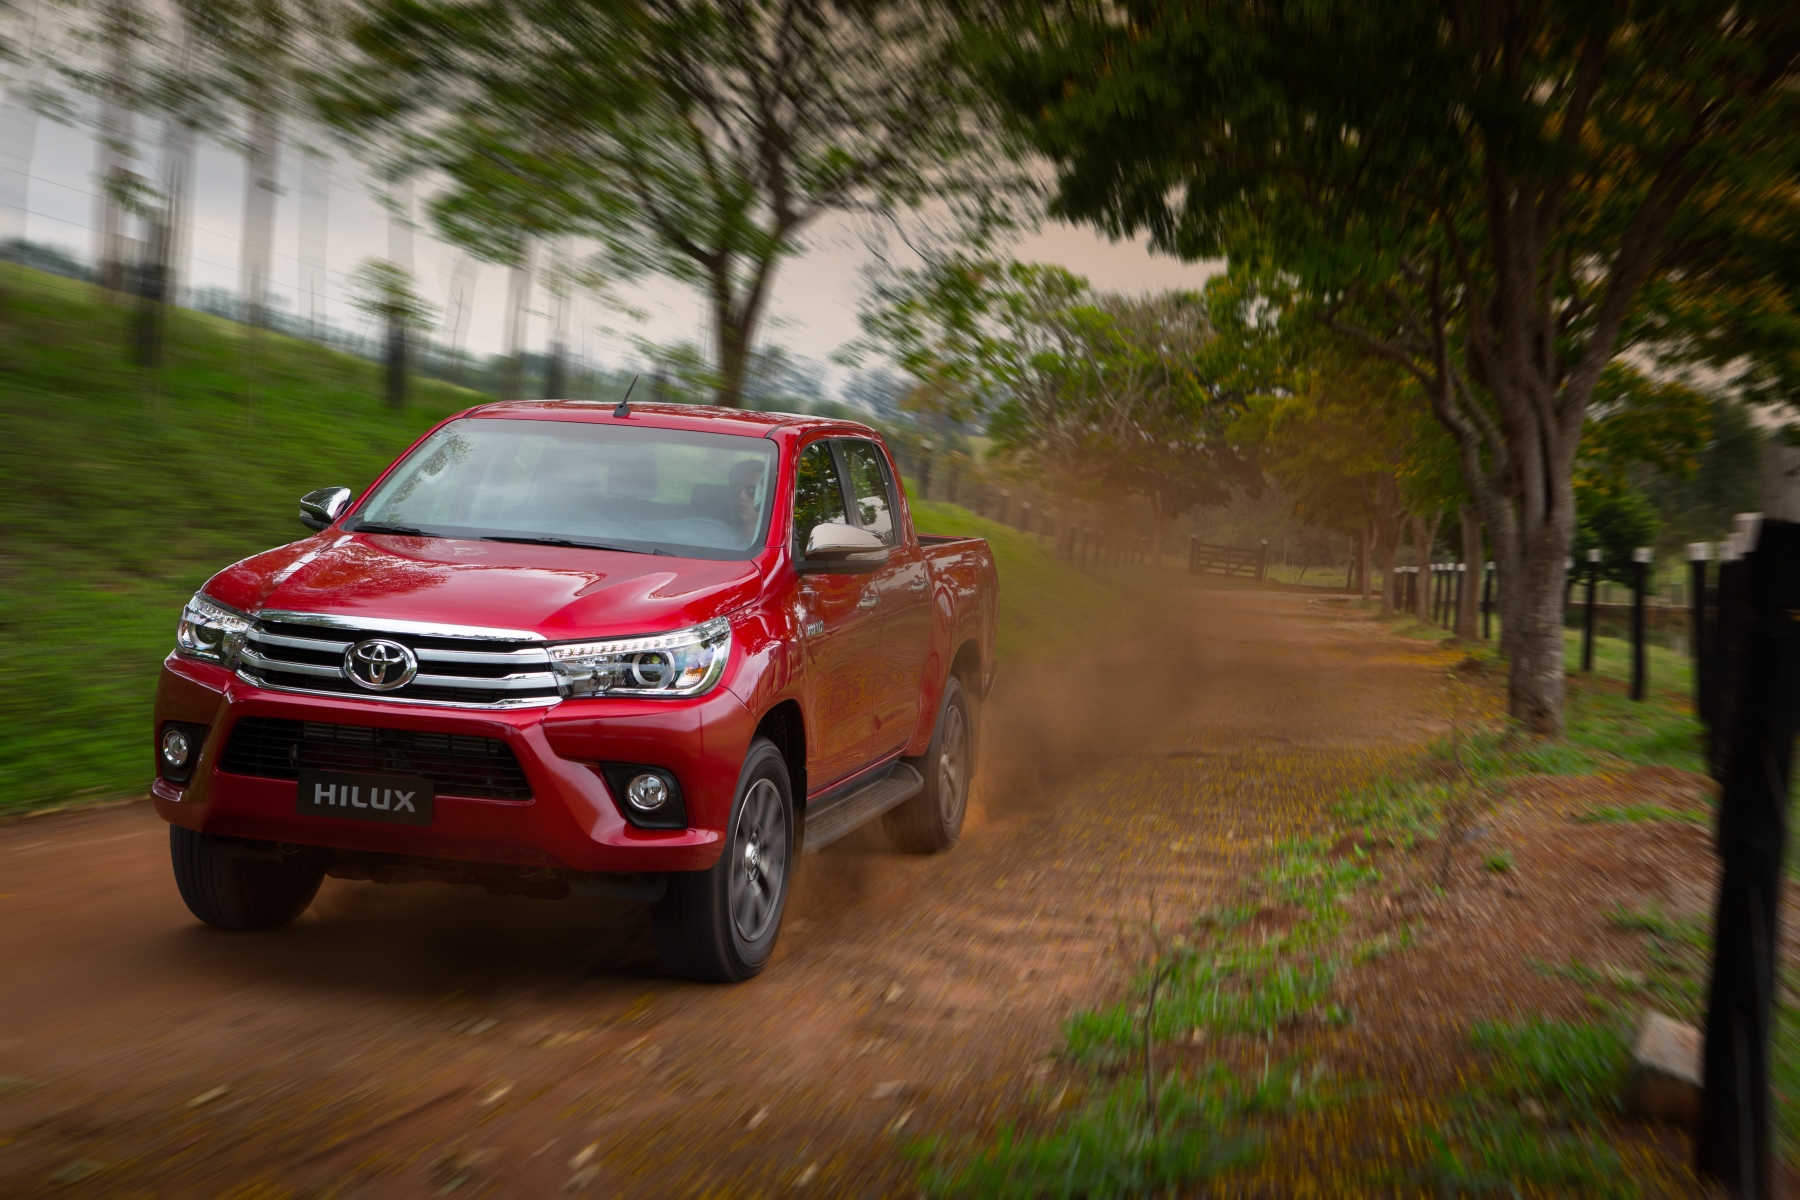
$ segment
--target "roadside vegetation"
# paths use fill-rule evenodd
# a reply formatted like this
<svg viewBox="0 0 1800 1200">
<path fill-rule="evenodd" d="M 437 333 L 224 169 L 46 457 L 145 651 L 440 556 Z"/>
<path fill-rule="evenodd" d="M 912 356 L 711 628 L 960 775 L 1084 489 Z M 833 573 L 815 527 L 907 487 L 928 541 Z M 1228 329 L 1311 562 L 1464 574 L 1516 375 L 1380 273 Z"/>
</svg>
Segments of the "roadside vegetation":
<svg viewBox="0 0 1800 1200">
<path fill-rule="evenodd" d="M 1124 939 L 1124 989 L 1111 1003 L 1070 1014 L 1056 1060 L 1070 1104 L 1040 1107 L 984 1138 L 918 1144 L 922 1186 L 933 1196 L 1090 1196 L 1151 1192 L 1209 1181 L 1283 1190 L 1328 1177 L 1343 1195 L 1419 1189 L 1446 1195 L 1576 1194 L 1626 1197 L 1693 1185 L 1682 1157 L 1623 1107 L 1630 1039 L 1646 1007 L 1685 1021 L 1700 1021 L 1710 954 L 1706 919 L 1616 906 L 1592 917 L 1642 937 L 1644 969 L 1581 962 L 1537 963 L 1529 969 L 1576 991 L 1575 1008 L 1499 1019 L 1463 1017 L 1461 1050 L 1433 1093 L 1422 1097 L 1402 1066 L 1343 1071 L 1370 1017 L 1353 1002 L 1355 974 L 1401 957 L 1448 952 L 1431 934 L 1476 876 L 1508 881 L 1520 868 L 1513 845 L 1493 831 L 1533 782 L 1567 779 L 1598 788 L 1640 769 L 1698 773 L 1698 726 L 1681 691 L 1659 686 L 1645 703 L 1631 703 L 1617 674 L 1618 655 L 1600 654 L 1596 676 L 1571 676 L 1566 739 L 1550 743 L 1508 732 L 1492 653 L 1478 646 L 1472 654 L 1441 653 L 1452 733 L 1416 753 L 1379 766 L 1322 810 L 1306 834 L 1267 843 L 1235 901 L 1161 925 L 1153 919 Z M 1694 773 L 1691 801 L 1588 803 L 1566 819 L 1599 830 L 1658 823 L 1711 824 L 1708 791 Z M 1800 1010 L 1782 1008 L 1775 1072 L 1800 1099 Z M 1800 1106 L 1782 1101 L 1781 1125 L 1790 1146 L 1800 1146 Z M 1398 619 L 1399 632 L 1444 636 Z M 1387 1110 L 1417 1114 L 1384 1126 Z"/>
</svg>

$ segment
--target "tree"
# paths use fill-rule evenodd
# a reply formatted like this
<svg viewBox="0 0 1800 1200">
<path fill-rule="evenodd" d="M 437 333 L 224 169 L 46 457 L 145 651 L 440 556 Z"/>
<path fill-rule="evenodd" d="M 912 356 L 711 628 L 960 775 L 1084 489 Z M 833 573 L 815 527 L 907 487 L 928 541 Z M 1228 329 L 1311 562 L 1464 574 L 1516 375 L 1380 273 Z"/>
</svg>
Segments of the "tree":
<svg viewBox="0 0 1800 1200">
<path fill-rule="evenodd" d="M 437 310 L 415 294 L 411 273 L 393 260 L 369 258 L 358 263 L 349 276 L 351 303 L 360 311 L 382 322 L 386 338 L 386 401 L 396 411 L 404 407 L 406 397 L 410 333 L 430 327 Z"/>
<path fill-rule="evenodd" d="M 266 325 L 271 268 L 283 125 L 296 108 L 300 76 L 309 68 L 324 7 L 315 0 L 176 0 L 200 46 L 196 72 L 211 92 L 237 105 L 245 114 L 246 128 L 236 143 L 244 157 L 246 173 L 240 252 L 240 291 L 243 319 L 255 329 Z"/>
<path fill-rule="evenodd" d="M 1513 717 L 1537 735 L 1560 734 L 1564 691 L 1561 616 L 1564 564 L 1576 527 L 1573 468 L 1591 403 L 1608 364 L 1628 346 L 1674 357 L 1706 351 L 1668 319 L 1679 298 L 1692 313 L 1722 291 L 1739 299 L 1771 275 L 1769 243 L 1792 245 L 1800 104 L 1800 9 L 1782 0 L 1706 4 L 1485 0 L 1463 7 L 1415 0 L 1372 6 L 1345 0 L 1235 0 L 1183 5 L 1076 0 L 1049 10 L 1024 6 L 1013 24 L 974 35 L 991 84 L 1018 124 L 1057 164 L 1056 212 L 1122 233 L 1148 229 L 1155 246 L 1190 257 L 1225 254 L 1271 262 L 1293 273 L 1313 299 L 1317 320 L 1410 373 L 1456 444 L 1463 481 L 1484 515 L 1499 566 Z M 1790 333 L 1796 328 L 1792 292 L 1755 310 Z"/>
<path fill-rule="evenodd" d="M 1142 495 L 1152 505 L 1154 551 L 1168 520 L 1200 504 L 1223 504 L 1235 488 L 1259 490 L 1261 476 L 1229 434 L 1243 397 L 1206 373 L 1206 346 L 1213 336 L 1202 297 L 1186 292 L 1136 299 L 1094 294 L 1084 279 L 1056 266 L 954 257 L 885 280 L 864 315 L 865 331 L 919 382 L 914 402 L 949 420 L 986 420 L 1001 456 L 1025 463 L 1064 496 L 1099 491 Z"/>
<path fill-rule="evenodd" d="M 1085 326 L 1088 382 L 1084 389 L 1097 435 L 1093 449 L 1104 465 L 1102 479 L 1117 492 L 1145 497 L 1152 511 L 1151 562 L 1160 564 L 1167 523 L 1197 507 L 1226 504 L 1235 490 L 1254 495 L 1261 492 L 1262 472 L 1253 455 L 1232 434 L 1245 402 L 1242 393 L 1208 372 L 1207 346 L 1215 338 L 1204 297 L 1187 291 L 1142 298 L 1101 297 Z"/>
<path fill-rule="evenodd" d="M 414 166 L 443 174 L 459 196 L 504 184 L 561 233 L 597 238 L 621 275 L 664 274 L 702 289 L 711 315 L 720 404 L 737 406 L 778 265 L 827 212 L 893 215 L 932 207 L 978 230 L 1005 218 L 1005 200 L 1028 182 L 969 112 L 978 97 L 959 68 L 953 29 L 929 0 L 484 0 L 366 0 L 354 25 L 355 56 L 326 87 L 325 111 L 368 147 L 385 141 Z"/>
<path fill-rule="evenodd" d="M 1417 403 L 1410 379 L 1393 364 L 1373 358 L 1300 317 L 1303 298 L 1290 279 L 1237 265 L 1210 281 L 1207 291 L 1209 310 L 1220 335 L 1210 351 L 1214 374 L 1251 397 L 1238 434 L 1257 447 L 1264 464 L 1303 520 L 1354 538 L 1364 597 L 1371 595 L 1375 562 L 1382 568 L 1381 604 L 1384 615 L 1401 604 L 1396 567 L 1400 543 L 1409 524 L 1419 561 L 1427 562 L 1440 511 L 1462 498 L 1449 440 Z"/>
</svg>

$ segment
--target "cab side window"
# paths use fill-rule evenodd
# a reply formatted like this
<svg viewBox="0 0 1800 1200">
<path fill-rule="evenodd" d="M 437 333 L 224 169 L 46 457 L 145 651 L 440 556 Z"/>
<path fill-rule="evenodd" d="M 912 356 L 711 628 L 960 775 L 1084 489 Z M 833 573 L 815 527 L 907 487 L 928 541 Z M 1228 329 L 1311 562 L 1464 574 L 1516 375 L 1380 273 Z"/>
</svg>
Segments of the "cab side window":
<svg viewBox="0 0 1800 1200">
<path fill-rule="evenodd" d="M 898 544 L 891 485 L 884 457 L 875 443 L 862 439 L 841 439 L 839 444 L 850 478 L 851 490 L 860 527 L 877 535 L 890 547 Z"/>
<path fill-rule="evenodd" d="M 849 524 L 840 479 L 828 442 L 820 441 L 807 448 L 799 460 L 796 479 L 794 525 L 794 558 L 804 557 L 809 538 L 814 528 L 823 524 Z"/>
</svg>

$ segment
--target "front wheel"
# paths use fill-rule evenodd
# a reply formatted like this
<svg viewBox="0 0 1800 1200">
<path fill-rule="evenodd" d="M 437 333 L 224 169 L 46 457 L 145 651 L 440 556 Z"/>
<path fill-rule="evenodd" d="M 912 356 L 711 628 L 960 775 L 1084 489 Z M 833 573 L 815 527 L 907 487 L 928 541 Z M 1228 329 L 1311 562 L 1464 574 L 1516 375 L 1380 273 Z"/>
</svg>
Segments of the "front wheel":
<svg viewBox="0 0 1800 1200">
<path fill-rule="evenodd" d="M 182 899 L 195 917 L 214 927 L 231 930 L 260 930 L 284 926 L 295 919 L 311 904 L 323 880 L 323 870 L 314 864 L 298 861 L 226 858 L 206 854 L 201 834 L 181 826 L 170 825 L 170 845 L 173 870 Z"/>
<path fill-rule="evenodd" d="M 653 910 L 652 933 L 663 966 L 676 977 L 713 982 L 739 982 L 758 975 L 772 955 L 785 904 L 794 845 L 794 806 L 786 762 L 777 748 L 764 738 L 754 740 L 742 771 L 722 855 L 707 871 L 671 873 L 666 894 Z"/>
<path fill-rule="evenodd" d="M 939 853 L 951 848 L 958 840 L 964 819 L 974 762 L 975 730 L 969 699 L 959 680 L 953 676 L 947 681 L 931 742 L 924 757 L 913 761 L 925 779 L 925 787 L 909 800 L 885 814 L 883 820 L 889 840 L 899 850 L 915 853 Z"/>
</svg>

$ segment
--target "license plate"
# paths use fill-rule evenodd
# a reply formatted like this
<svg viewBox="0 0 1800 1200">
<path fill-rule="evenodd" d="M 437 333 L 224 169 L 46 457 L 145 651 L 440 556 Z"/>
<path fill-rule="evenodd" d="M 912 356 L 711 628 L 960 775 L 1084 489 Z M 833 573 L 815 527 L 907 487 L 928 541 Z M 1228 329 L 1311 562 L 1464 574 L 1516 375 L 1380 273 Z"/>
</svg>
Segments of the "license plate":
<svg viewBox="0 0 1800 1200">
<path fill-rule="evenodd" d="M 302 769 L 299 773 L 297 810 L 304 814 L 417 825 L 430 825 L 433 815 L 434 786 L 431 780 L 422 778 L 356 774 Z"/>
</svg>

